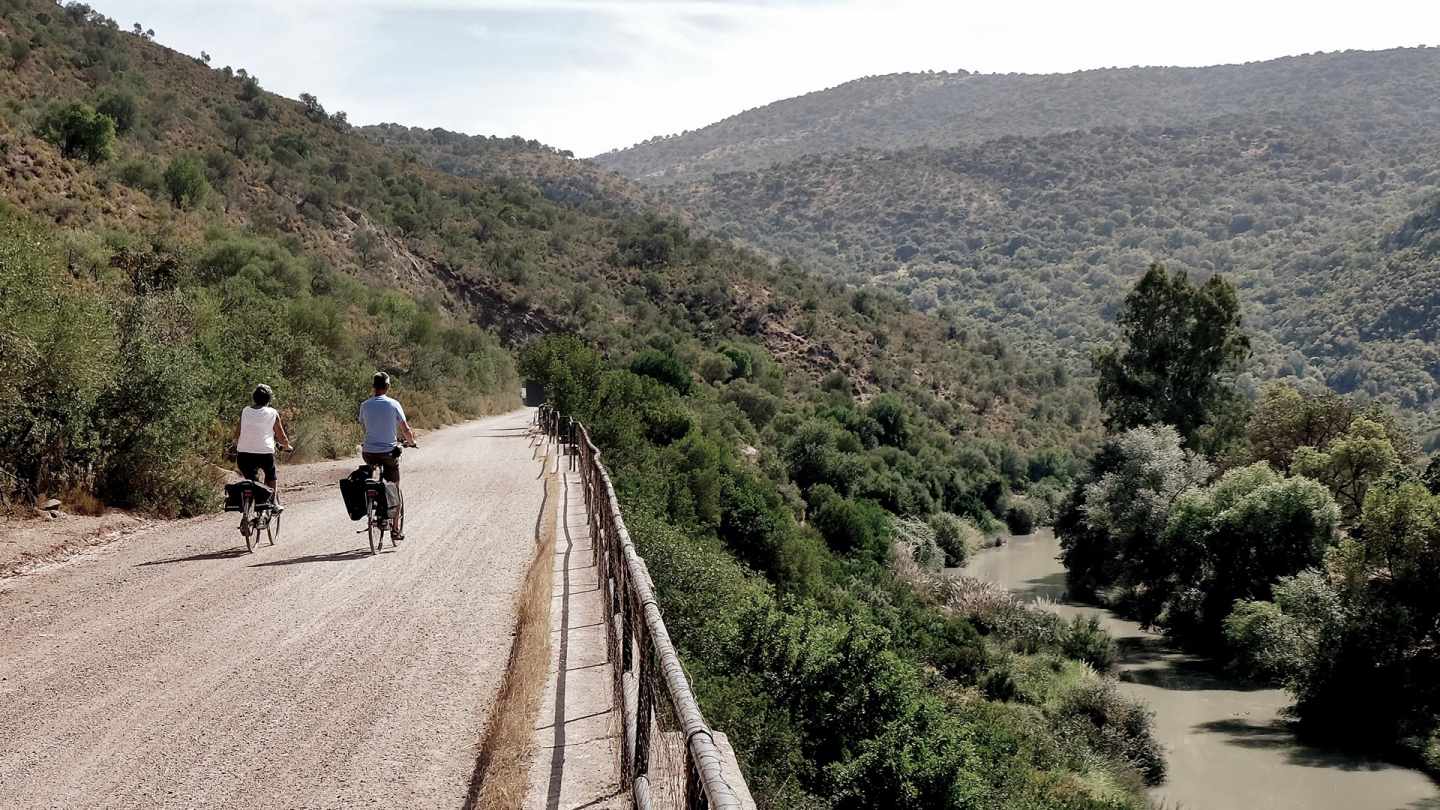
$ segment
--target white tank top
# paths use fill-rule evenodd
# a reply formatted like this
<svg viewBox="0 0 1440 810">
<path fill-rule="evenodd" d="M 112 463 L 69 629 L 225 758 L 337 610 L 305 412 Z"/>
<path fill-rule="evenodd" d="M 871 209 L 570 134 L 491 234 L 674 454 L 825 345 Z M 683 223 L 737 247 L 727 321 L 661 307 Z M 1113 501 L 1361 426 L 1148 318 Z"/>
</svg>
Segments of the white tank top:
<svg viewBox="0 0 1440 810">
<path fill-rule="evenodd" d="M 245 453 L 272 454 L 276 451 L 274 436 L 274 426 L 278 418 L 278 412 L 273 408 L 268 406 L 263 408 L 247 407 L 243 409 L 240 421 L 240 436 L 237 446 L 237 452 Z"/>
</svg>

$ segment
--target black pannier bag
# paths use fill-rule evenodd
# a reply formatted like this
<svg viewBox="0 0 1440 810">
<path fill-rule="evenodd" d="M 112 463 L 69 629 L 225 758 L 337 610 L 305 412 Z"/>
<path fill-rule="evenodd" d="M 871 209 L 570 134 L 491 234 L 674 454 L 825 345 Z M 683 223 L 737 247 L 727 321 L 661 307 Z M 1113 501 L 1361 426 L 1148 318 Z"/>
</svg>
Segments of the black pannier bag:
<svg viewBox="0 0 1440 810">
<path fill-rule="evenodd" d="M 347 512 L 351 520 L 358 520 L 364 518 L 366 513 L 366 504 L 365 493 L 370 471 L 368 467 L 362 467 L 354 472 L 349 476 L 339 482 L 342 497 Z"/>
<path fill-rule="evenodd" d="M 398 485 L 388 482 L 371 480 L 366 482 L 367 488 L 376 493 L 377 513 L 377 518 L 387 519 L 392 508 L 399 507 L 399 492 Z"/>
<path fill-rule="evenodd" d="M 253 492 L 254 502 L 256 506 L 268 504 L 272 494 L 272 490 L 259 482 L 241 481 L 224 485 L 225 495 L 224 511 L 242 511 L 242 494 L 248 486 Z"/>
</svg>

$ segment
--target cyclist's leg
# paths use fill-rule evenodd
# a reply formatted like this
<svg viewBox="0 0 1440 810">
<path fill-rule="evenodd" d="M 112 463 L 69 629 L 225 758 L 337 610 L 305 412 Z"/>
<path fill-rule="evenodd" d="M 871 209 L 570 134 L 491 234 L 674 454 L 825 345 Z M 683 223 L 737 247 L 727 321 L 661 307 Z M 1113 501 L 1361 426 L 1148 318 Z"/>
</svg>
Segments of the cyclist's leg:
<svg viewBox="0 0 1440 810">
<path fill-rule="evenodd" d="M 276 458 L 274 453 L 261 455 L 261 463 L 260 468 L 265 474 L 265 484 L 271 491 L 271 502 L 273 510 L 278 513 L 284 508 L 280 504 Z"/>
<path fill-rule="evenodd" d="M 250 481 L 255 481 L 260 467 L 260 455 L 242 452 L 237 454 L 236 461 L 238 470 L 243 479 Z M 242 510 L 240 527 L 242 531 L 246 530 L 246 519 Z"/>
<path fill-rule="evenodd" d="M 384 480 L 395 485 L 397 501 L 391 520 L 393 538 L 404 540 L 404 503 L 403 492 L 400 485 L 400 461 L 395 455 L 384 455 L 383 476 Z"/>
</svg>

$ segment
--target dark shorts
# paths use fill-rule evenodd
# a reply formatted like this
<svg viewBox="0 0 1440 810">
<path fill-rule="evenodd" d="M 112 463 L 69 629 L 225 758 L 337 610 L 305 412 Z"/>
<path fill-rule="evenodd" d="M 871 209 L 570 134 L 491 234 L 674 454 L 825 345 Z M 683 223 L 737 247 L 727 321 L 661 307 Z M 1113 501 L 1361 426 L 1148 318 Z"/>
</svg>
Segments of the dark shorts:
<svg viewBox="0 0 1440 810">
<path fill-rule="evenodd" d="M 400 466 L 398 453 L 382 453 L 362 452 L 362 458 L 368 464 L 381 466 L 382 470 L 382 479 L 386 481 L 399 484 L 400 480 Z"/>
<path fill-rule="evenodd" d="M 242 476 L 248 480 L 255 480 L 258 472 L 264 472 L 266 481 L 274 481 L 277 477 L 275 457 L 273 453 L 242 453 L 237 453 L 237 465 Z"/>
</svg>

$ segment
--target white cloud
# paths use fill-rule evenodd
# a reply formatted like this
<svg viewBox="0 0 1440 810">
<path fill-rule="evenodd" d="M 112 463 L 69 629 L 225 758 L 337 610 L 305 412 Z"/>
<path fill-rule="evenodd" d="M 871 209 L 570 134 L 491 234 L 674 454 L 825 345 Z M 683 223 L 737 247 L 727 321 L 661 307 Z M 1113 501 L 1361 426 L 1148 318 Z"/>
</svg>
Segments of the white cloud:
<svg viewBox="0 0 1440 810">
<path fill-rule="evenodd" d="M 911 70 L 964 68 L 984 72 L 1058 72 L 1085 68 L 1147 64 L 1195 65 L 1255 60 L 1302 52 L 1420 44 L 1416 38 L 1440 32 L 1440 4 L 1374 0 L 1362 6 L 1331 0 L 1271 2 L 1212 0 L 1182 4 L 1125 0 L 1096 4 L 1043 0 L 980 3 L 937 0 L 773 0 L 769 2 L 723 2 L 719 0 L 256 0 L 228 4 L 190 0 L 99 0 L 98 7 L 125 26 L 136 20 L 156 29 L 161 41 L 194 54 L 205 48 L 217 63 L 248 67 L 270 88 L 291 95 L 313 91 L 332 109 L 346 109 L 354 122 L 394 121 L 490 134 L 521 134 L 586 154 L 709 123 L 745 109 L 867 75 Z"/>
</svg>

